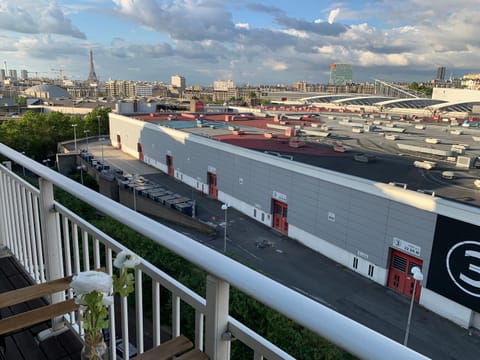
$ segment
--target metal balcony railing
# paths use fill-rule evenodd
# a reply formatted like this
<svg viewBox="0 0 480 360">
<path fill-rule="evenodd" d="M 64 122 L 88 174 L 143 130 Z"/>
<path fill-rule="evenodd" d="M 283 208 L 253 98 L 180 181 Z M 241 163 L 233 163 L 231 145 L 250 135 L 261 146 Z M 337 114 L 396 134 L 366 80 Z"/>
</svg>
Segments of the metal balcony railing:
<svg viewBox="0 0 480 360">
<path fill-rule="evenodd" d="M 135 343 L 139 354 L 146 350 L 144 344 L 145 332 L 142 284 L 151 284 L 152 294 L 152 324 L 153 346 L 160 344 L 160 309 L 166 302 L 170 302 L 172 310 L 170 327 L 173 336 L 181 334 L 181 303 L 194 309 L 195 335 L 195 346 L 203 351 L 212 359 L 224 360 L 230 358 L 230 341 L 233 337 L 253 350 L 253 359 L 292 359 L 294 358 L 229 315 L 229 285 L 236 288 L 358 357 L 368 359 L 426 359 L 422 355 L 316 302 L 193 240 L 79 184 L 7 147 L 0 143 L 0 153 L 39 177 L 39 189 L 35 188 L 4 166 L 0 166 L 0 245 L 8 248 L 23 266 L 35 282 L 42 282 L 87 270 L 105 267 L 107 272 L 112 273 L 112 260 L 115 254 L 126 248 L 117 241 L 54 200 L 53 186 L 58 187 L 94 207 L 102 213 L 126 225 L 206 271 L 206 299 L 200 296 L 144 259 L 136 269 L 135 274 L 134 311 L 134 316 L 128 313 L 133 308 L 128 306 L 126 297 L 122 299 L 118 308 L 110 307 L 110 350 L 115 348 L 115 338 L 122 337 L 124 344 Z M 69 315 L 68 319 L 74 330 L 83 333 L 82 325 L 75 313 Z M 167 289 L 171 298 L 166 301 L 160 297 L 160 289 Z M 116 360 L 116 353 L 112 350 L 109 358 Z M 123 358 L 128 358 L 129 347 L 127 345 Z M 135 323 L 129 322 L 134 317 Z"/>
</svg>

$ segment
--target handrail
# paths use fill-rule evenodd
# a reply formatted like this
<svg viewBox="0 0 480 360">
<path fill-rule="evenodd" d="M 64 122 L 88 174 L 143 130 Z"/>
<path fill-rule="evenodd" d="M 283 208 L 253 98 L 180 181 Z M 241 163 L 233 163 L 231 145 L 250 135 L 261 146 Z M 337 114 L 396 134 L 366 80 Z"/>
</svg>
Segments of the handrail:
<svg viewBox="0 0 480 360">
<path fill-rule="evenodd" d="M 384 359 L 387 353 L 390 359 L 406 360 L 411 359 L 426 359 L 428 358 L 375 331 L 319 303 L 211 249 L 190 238 L 136 212 L 40 164 L 0 143 L 0 153 L 64 190 L 165 247 L 205 270 L 288 317 L 299 324 L 304 326 L 351 353 L 365 359 Z"/>
</svg>

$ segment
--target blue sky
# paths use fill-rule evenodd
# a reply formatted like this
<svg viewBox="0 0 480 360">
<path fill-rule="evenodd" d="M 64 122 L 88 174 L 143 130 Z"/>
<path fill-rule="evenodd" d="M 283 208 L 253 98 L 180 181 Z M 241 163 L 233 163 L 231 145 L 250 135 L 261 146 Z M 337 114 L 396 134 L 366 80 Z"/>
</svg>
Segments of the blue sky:
<svg viewBox="0 0 480 360">
<path fill-rule="evenodd" d="M 459 77 L 467 73 L 480 72 L 480 11 L 477 0 L 441 0 L 428 2 L 423 0 L 370 0 L 322 1 L 266 0 L 259 2 L 244 0 L 83 0 L 70 1 L 27 0 L 1 0 L 0 5 L 0 61 L 6 61 L 9 69 L 23 69 L 50 77 L 59 76 L 53 69 L 61 69 L 69 79 L 86 80 L 89 70 L 89 49 L 93 50 L 97 76 L 102 80 L 123 79 L 170 82 L 171 75 L 178 74 L 185 76 L 188 85 L 211 85 L 214 80 L 231 79 L 237 84 L 289 84 L 304 80 L 310 83 L 328 83 L 330 63 L 349 63 L 353 65 L 355 82 L 372 81 L 376 78 L 388 81 L 425 81 L 435 77 L 437 66 L 447 66 L 447 76 Z"/>
</svg>

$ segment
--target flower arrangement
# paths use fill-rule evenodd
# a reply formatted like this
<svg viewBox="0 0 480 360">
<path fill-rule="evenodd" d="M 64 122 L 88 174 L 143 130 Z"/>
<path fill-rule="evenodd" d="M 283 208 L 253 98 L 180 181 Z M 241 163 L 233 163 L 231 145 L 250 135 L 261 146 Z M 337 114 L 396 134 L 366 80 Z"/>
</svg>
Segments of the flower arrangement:
<svg viewBox="0 0 480 360">
<path fill-rule="evenodd" d="M 85 332 L 85 357 L 88 359 L 102 359 L 101 353 L 106 352 L 106 346 L 103 340 L 102 329 L 108 328 L 108 306 L 113 305 L 113 295 L 118 294 L 124 297 L 133 291 L 134 281 L 134 275 L 128 271 L 136 266 L 140 263 L 140 259 L 134 254 L 127 251 L 121 251 L 114 260 L 114 266 L 119 269 L 119 276 L 115 275 L 111 276 L 105 272 L 97 271 L 88 271 L 82 272 L 75 276 L 70 284 L 74 291 L 76 299 L 76 303 L 80 305 L 82 312 L 83 325 Z"/>
</svg>

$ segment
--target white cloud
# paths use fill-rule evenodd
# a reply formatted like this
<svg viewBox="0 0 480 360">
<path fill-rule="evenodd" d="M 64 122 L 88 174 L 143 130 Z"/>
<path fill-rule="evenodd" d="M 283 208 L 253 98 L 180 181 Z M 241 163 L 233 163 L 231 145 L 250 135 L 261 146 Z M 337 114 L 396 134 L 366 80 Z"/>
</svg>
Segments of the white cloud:
<svg viewBox="0 0 480 360">
<path fill-rule="evenodd" d="M 116 6 L 115 10 L 120 14 L 151 29 L 168 34 L 172 39 L 194 41 L 209 39 L 227 41 L 232 38 L 235 33 L 235 26 L 231 20 L 231 14 L 226 11 L 223 0 L 210 0 L 206 1 L 192 0 L 180 0 L 172 2 L 160 2 L 153 0 L 112 0 Z"/>
<path fill-rule="evenodd" d="M 27 34 L 58 34 L 82 39 L 86 38 L 85 34 L 72 24 L 70 20 L 65 15 L 60 7 L 54 2 L 48 2 L 41 0 L 35 2 L 31 2 L 22 0 L 17 1 L 5 0 L 0 3 L 0 29 Z"/>
<path fill-rule="evenodd" d="M 280 62 L 273 59 L 266 59 L 263 63 L 264 66 L 272 70 L 277 71 L 284 71 L 288 69 L 289 68 L 287 64 L 284 62 Z"/>
<path fill-rule="evenodd" d="M 335 20 L 338 15 L 339 15 L 340 9 L 338 8 L 331 10 L 328 17 L 327 22 L 330 24 L 332 24 Z"/>
<path fill-rule="evenodd" d="M 369 67 L 374 66 L 405 66 L 409 65 L 409 60 L 405 54 L 393 54 L 381 55 L 374 53 L 370 51 L 361 51 L 358 57 L 358 61 L 360 65 Z"/>
<path fill-rule="evenodd" d="M 250 25 L 247 23 L 237 23 L 236 25 L 235 23 L 235 28 L 239 29 L 243 29 L 248 30 L 250 29 Z"/>
<path fill-rule="evenodd" d="M 284 33 L 290 35 L 294 37 L 301 38 L 305 39 L 309 37 L 308 33 L 306 31 L 302 31 L 294 29 L 286 29 L 280 31 Z"/>
</svg>

